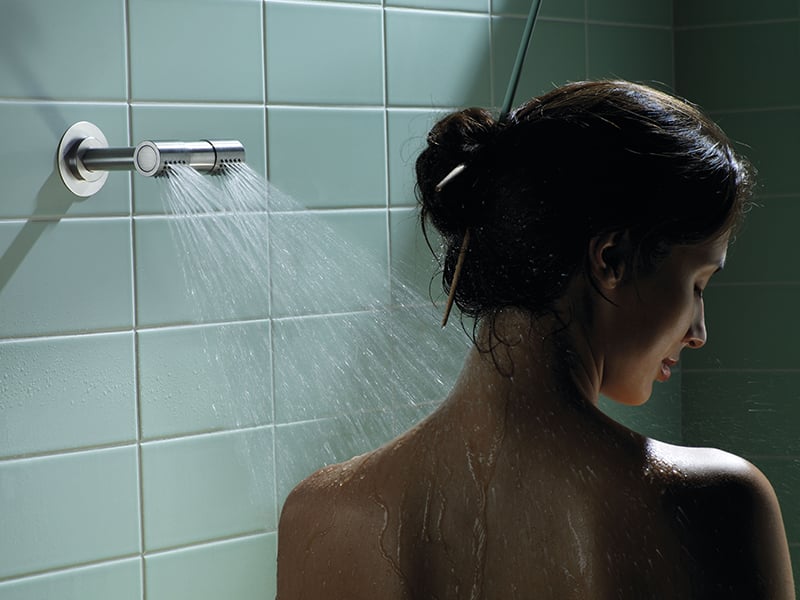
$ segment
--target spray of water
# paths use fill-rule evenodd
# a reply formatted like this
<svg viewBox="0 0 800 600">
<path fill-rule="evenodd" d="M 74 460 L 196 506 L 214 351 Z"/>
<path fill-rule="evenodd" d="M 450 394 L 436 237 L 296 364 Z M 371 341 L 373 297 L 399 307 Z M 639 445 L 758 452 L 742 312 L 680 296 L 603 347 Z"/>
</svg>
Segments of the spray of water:
<svg viewBox="0 0 800 600">
<path fill-rule="evenodd" d="M 349 458 L 384 443 L 432 410 L 450 389 L 469 344 L 457 323 L 442 332 L 438 325 L 440 314 L 427 297 L 391 275 L 387 255 L 348 241 L 345 222 L 333 211 L 308 211 L 245 165 L 232 165 L 225 177 L 205 177 L 188 168 L 174 167 L 166 181 L 164 200 L 180 256 L 187 288 L 195 301 L 195 321 L 214 326 L 204 327 L 203 351 L 208 367 L 221 384 L 219 397 L 198 399 L 213 403 L 221 428 L 273 427 L 275 443 L 275 449 L 249 442 L 242 455 L 256 473 L 266 457 L 274 456 L 278 502 L 301 479 L 320 466 Z M 254 497 L 267 493 L 267 483 L 254 476 Z M 293 433 L 300 423 L 305 432 L 301 439 Z M 310 431 L 318 432 L 318 443 L 311 443 Z M 264 337 L 251 334 L 255 327 Z"/>
</svg>

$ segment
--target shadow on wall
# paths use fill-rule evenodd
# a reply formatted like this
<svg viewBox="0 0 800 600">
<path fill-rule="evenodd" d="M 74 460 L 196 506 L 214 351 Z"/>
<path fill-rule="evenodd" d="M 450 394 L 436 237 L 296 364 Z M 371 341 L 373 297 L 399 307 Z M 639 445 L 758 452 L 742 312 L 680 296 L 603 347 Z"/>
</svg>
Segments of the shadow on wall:
<svg viewBox="0 0 800 600">
<path fill-rule="evenodd" d="M 5 287 L 27 255 L 46 230 L 55 226 L 60 218 L 64 216 L 77 198 L 65 188 L 58 173 L 56 158 L 56 145 L 53 149 L 52 171 L 37 192 L 34 210 L 26 223 L 0 257 L 0 292 Z M 0 59 L 4 64 L 4 71 L 12 76 L 22 96 L 44 100 L 53 99 L 45 93 L 45 87 L 38 79 L 28 54 L 20 51 L 21 48 L 35 47 L 41 36 L 24 0 L 10 0 L 4 7 L 5 18 L 0 21 Z M 38 112 L 50 132 L 59 139 L 63 133 L 66 120 L 60 110 L 52 104 L 30 104 L 38 107 Z"/>
</svg>

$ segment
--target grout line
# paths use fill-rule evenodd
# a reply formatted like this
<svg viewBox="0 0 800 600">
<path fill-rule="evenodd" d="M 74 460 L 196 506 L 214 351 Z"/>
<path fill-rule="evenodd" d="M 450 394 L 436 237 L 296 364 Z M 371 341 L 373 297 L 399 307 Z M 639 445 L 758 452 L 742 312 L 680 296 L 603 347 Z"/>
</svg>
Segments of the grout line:
<svg viewBox="0 0 800 600">
<path fill-rule="evenodd" d="M 65 456 L 119 449 L 132 448 L 136 447 L 136 440 L 123 441 L 104 444 L 97 444 L 89 446 L 58 449 L 26 453 L 4 456 L 0 457 L 0 465 L 7 463 Z"/>
<path fill-rule="evenodd" d="M 143 563 L 141 553 L 136 553 L 78 563 L 72 565 L 62 566 L 16 574 L 10 576 L 0 577 L 0 584 L 12 583 L 28 579 L 33 579 L 41 577 L 68 573 L 74 571 L 78 571 L 103 566 L 108 566 L 133 560 L 138 560 Z"/>
<path fill-rule="evenodd" d="M 268 326 L 269 355 L 267 367 L 270 377 L 270 425 L 272 432 L 271 440 L 272 452 L 272 495 L 273 517 L 276 527 L 279 522 L 279 515 L 277 498 L 278 480 L 278 452 L 275 427 L 277 402 L 277 393 L 275 363 L 275 326 L 272 314 L 274 304 L 273 265 L 271 234 L 272 230 L 272 212 L 269 205 L 269 193 L 268 191 L 265 240 L 266 248 L 266 257 L 268 268 L 266 293 L 268 310 L 270 316 L 267 320 Z M 269 92 L 267 84 L 268 55 L 267 50 L 267 4 L 262 1 L 262 52 L 264 96 L 263 112 L 264 126 L 264 144 L 265 158 L 264 169 L 267 184 L 269 187 L 270 165 L 269 126 Z"/>
<path fill-rule="evenodd" d="M 252 530 L 197 542 L 191 542 L 144 552 L 143 557 L 149 558 L 181 551 L 189 549 L 193 549 L 227 543 L 233 541 L 238 541 L 256 538 L 272 534 L 276 534 L 274 530 L 264 528 Z"/>
<path fill-rule="evenodd" d="M 789 17 L 785 18 L 769 19 L 722 23 L 713 23 L 698 25 L 690 25 L 674 26 L 675 32 L 705 30 L 709 29 L 760 26 L 779 24 L 793 24 L 800 23 L 800 18 L 796 17 Z"/>
<path fill-rule="evenodd" d="M 127 104 L 126 100 L 103 100 L 93 99 L 91 100 L 79 99 L 43 97 L 21 97 L 17 98 L 11 97 L 0 97 L 0 105 L 16 105 L 18 104 L 27 106 L 33 104 L 65 104 L 85 106 L 101 106 L 105 107 L 110 106 L 119 107 Z"/>
<path fill-rule="evenodd" d="M 584 12 L 583 16 L 584 36 L 584 79 L 589 79 L 590 65 L 589 38 L 588 13 L 588 0 L 584 0 L 583 4 Z"/>
</svg>

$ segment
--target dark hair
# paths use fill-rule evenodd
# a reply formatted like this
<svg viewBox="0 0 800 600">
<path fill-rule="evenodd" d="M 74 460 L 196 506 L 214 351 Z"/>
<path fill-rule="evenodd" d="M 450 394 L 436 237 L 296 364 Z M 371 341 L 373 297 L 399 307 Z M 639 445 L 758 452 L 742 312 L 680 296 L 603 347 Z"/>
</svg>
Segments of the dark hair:
<svg viewBox="0 0 800 600">
<path fill-rule="evenodd" d="M 655 267 L 674 245 L 700 243 L 732 231 L 742 219 L 751 190 L 752 174 L 748 163 L 734 152 L 732 145 L 721 129 L 693 105 L 655 89 L 624 81 L 573 82 L 527 102 L 499 122 L 486 109 L 472 108 L 454 113 L 440 120 L 428 134 L 428 146 L 416 160 L 417 190 L 423 228 L 428 220 L 440 232 L 443 242 L 443 286 L 448 292 L 465 231 L 470 230 L 469 244 L 454 300 L 465 315 L 480 319 L 512 305 L 539 314 L 550 310 L 573 277 L 585 268 L 590 239 L 603 233 L 628 232 L 630 241 L 629 271 L 640 274 Z M 457 165 L 465 164 L 465 170 L 439 190 L 436 185 Z"/>
</svg>

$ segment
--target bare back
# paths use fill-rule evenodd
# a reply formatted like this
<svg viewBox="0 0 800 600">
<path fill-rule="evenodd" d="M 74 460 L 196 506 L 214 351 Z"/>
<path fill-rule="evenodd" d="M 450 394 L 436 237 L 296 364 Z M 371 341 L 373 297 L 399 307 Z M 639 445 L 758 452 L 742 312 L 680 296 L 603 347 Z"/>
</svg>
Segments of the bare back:
<svg viewBox="0 0 800 600">
<path fill-rule="evenodd" d="M 748 462 L 718 450 L 682 448 L 649 440 L 596 413 L 588 419 L 571 410 L 524 416 L 507 403 L 492 403 L 469 381 L 422 424 L 376 451 L 321 470 L 297 487 L 286 502 L 280 525 L 278 599 L 454 599 L 534 598 L 551 599 L 736 598 L 793 598 L 791 570 L 777 501 L 766 479 Z M 508 393 L 495 384 L 485 388 L 508 399 Z"/>
</svg>

